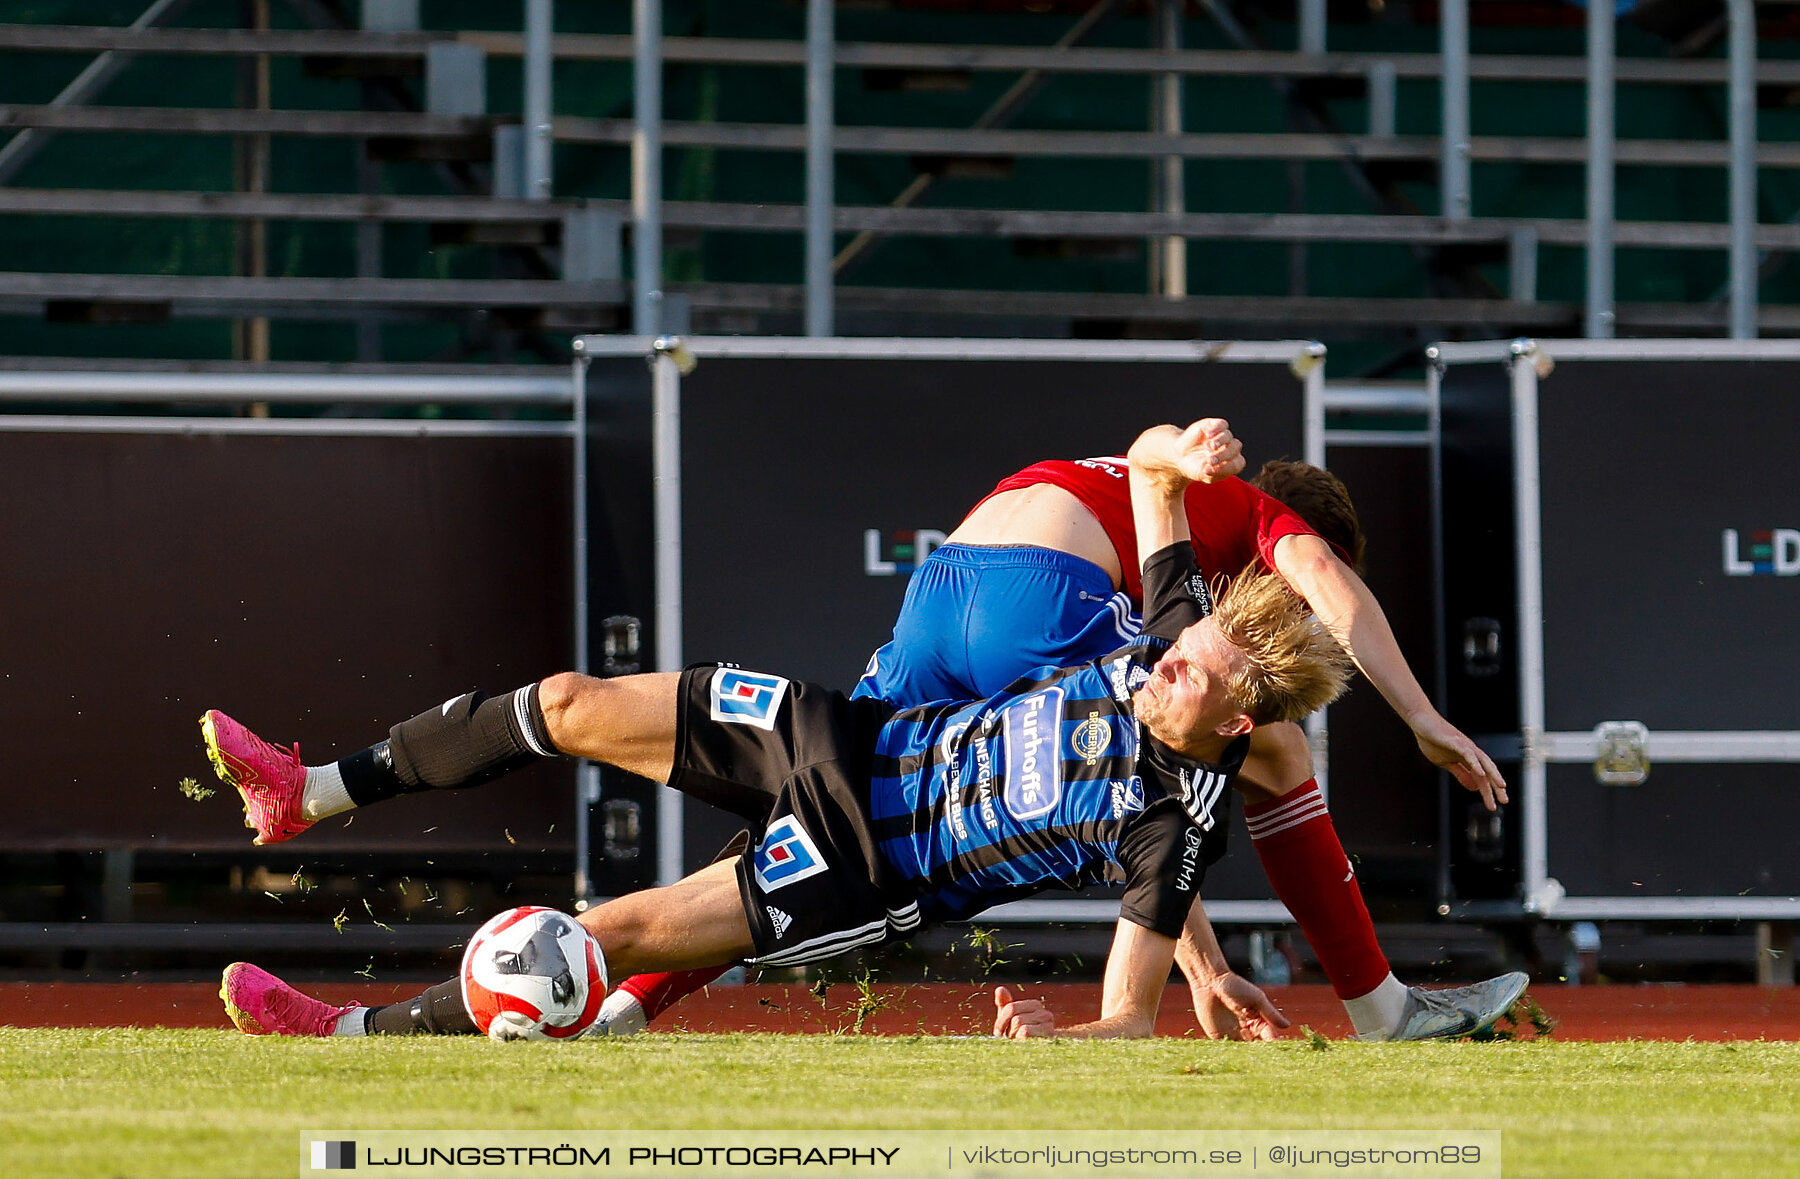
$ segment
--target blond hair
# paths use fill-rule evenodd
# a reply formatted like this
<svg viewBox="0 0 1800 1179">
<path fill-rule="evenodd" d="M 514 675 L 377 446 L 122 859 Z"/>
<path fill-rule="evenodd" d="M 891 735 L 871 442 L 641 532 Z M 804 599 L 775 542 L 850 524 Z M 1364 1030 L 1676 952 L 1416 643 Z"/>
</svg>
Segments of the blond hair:
<svg viewBox="0 0 1800 1179">
<path fill-rule="evenodd" d="M 1275 574 L 1245 572 L 1220 592 L 1213 617 L 1221 635 L 1244 653 L 1247 667 L 1227 680 L 1233 701 L 1257 724 L 1299 720 L 1332 702 L 1344 692 L 1349 678 L 1349 660 L 1342 648 L 1311 612 L 1308 606 Z"/>
</svg>

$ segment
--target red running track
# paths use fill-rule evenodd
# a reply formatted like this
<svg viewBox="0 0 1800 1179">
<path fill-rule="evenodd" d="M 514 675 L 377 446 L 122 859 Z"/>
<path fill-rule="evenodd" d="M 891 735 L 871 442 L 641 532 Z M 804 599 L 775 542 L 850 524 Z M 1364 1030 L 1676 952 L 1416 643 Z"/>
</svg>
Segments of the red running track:
<svg viewBox="0 0 1800 1179">
<path fill-rule="evenodd" d="M 1529 992 L 1557 1023 L 1558 1040 L 1800 1040 L 1800 988 L 1704 985 L 1603 986 L 1575 988 L 1546 984 Z M 213 983 L 0 983 L 0 1023 L 20 1027 L 228 1027 Z M 831 986 L 822 1000 L 797 984 L 714 987 L 681 1003 L 654 1026 L 659 1029 L 701 1032 L 752 1031 L 823 1033 L 852 1028 L 858 991 L 850 985 Z M 866 1020 L 864 1031 L 878 1034 L 987 1034 L 993 1018 L 991 989 L 968 984 L 879 985 L 873 993 L 886 1004 Z M 1298 1028 L 1302 1023 L 1334 1038 L 1352 1031 L 1328 986 L 1271 987 L 1270 994 Z M 1066 1024 L 1097 1018 L 1098 985 L 1061 983 L 1037 986 L 1010 984 L 1016 994 L 1047 998 Z M 312 992 L 332 1002 L 391 1002 L 417 994 L 418 984 L 322 984 Z M 1166 1036 L 1198 1035 L 1185 988 L 1173 984 L 1156 1030 Z"/>
</svg>

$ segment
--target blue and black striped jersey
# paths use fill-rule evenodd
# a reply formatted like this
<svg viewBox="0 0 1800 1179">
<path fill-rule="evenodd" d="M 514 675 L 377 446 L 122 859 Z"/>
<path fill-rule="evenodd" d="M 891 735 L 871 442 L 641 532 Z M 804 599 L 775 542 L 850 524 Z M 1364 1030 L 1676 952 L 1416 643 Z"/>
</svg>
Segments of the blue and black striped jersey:
<svg viewBox="0 0 1800 1179">
<path fill-rule="evenodd" d="M 1132 695 L 1182 628 L 1211 610 L 1205 584 L 1193 569 L 1191 547 L 1165 549 L 1146 564 L 1147 589 L 1157 586 L 1148 633 L 1105 658 L 1072 668 L 1038 669 L 982 702 L 927 705 L 897 712 L 879 732 L 870 791 L 870 818 L 882 858 L 917 894 L 927 920 L 960 920 L 1007 900 L 1057 886 L 1076 888 L 1108 878 L 1114 865 L 1124 876 L 1123 917 L 1163 934 L 1178 935 L 1207 864 L 1223 850 L 1225 791 L 1243 759 L 1248 739 L 1234 741 L 1221 764 L 1210 765 L 1181 756 L 1143 733 L 1132 712 Z"/>
</svg>

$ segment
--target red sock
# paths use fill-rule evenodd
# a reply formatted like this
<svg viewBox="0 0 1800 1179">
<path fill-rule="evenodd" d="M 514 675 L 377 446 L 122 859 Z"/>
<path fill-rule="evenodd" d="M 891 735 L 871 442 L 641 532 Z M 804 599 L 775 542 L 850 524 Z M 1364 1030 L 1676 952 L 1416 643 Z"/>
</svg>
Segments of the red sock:
<svg viewBox="0 0 1800 1179">
<path fill-rule="evenodd" d="M 1243 809 L 1254 847 L 1276 894 L 1295 918 L 1340 999 L 1358 998 L 1375 989 L 1390 972 L 1350 865 L 1315 780 L 1310 779 L 1300 787 L 1272 801 L 1247 804 Z"/>
<path fill-rule="evenodd" d="M 619 984 L 618 988 L 634 996 L 643 1008 L 647 1020 L 652 1020 L 674 1003 L 706 986 L 731 969 L 730 964 L 680 972 L 643 974 L 630 977 Z"/>
</svg>

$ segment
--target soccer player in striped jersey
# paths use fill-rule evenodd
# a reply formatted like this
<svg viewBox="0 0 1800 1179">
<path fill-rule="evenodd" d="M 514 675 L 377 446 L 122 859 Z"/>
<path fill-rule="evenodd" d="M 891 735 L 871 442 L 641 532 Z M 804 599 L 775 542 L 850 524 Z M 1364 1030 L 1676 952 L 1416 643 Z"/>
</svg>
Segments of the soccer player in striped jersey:
<svg viewBox="0 0 1800 1179">
<path fill-rule="evenodd" d="M 1209 972 L 1212 995 L 1246 1028 L 1269 1035 L 1285 1021 L 1256 987 L 1230 972 L 1195 900 L 1207 865 L 1221 852 L 1223 796 L 1257 725 L 1302 717 L 1339 695 L 1347 678 L 1344 653 L 1277 576 L 1240 576 L 1218 601 L 1192 559 L 1181 489 L 1233 460 L 1238 448 L 1221 421 L 1147 431 L 1132 448 L 1131 489 L 1147 602 L 1143 634 L 1105 659 L 1031 675 L 984 700 L 906 708 L 727 666 L 605 680 L 564 673 L 496 699 L 462 696 L 393 728 L 387 741 L 328 766 L 307 767 L 216 711 L 202 720 L 216 768 L 240 791 L 260 841 L 287 839 L 323 816 L 418 790 L 478 785 L 548 754 L 585 756 L 676 787 L 751 820 L 757 835 L 741 857 L 594 908 L 580 917 L 603 945 L 612 974 L 694 968 L 736 958 L 754 964 L 796 964 L 908 934 L 926 922 L 974 915 L 992 904 L 1046 888 L 1122 876 L 1125 890 L 1097 1020 L 1060 1029 L 1042 1004 L 1004 1004 L 995 1029 L 1004 1035 L 1146 1036 L 1179 946 Z M 329 1008 L 247 964 L 234 964 L 225 977 L 226 1008 L 245 1031 L 308 1034 L 473 1030 L 444 987 L 387 1009 Z"/>
<path fill-rule="evenodd" d="M 1098 657 L 1138 632 L 1143 593 L 1125 457 L 1037 463 L 1002 480 L 913 575 L 891 641 L 877 651 L 856 691 L 902 706 L 991 695 L 1034 667 L 1070 665 Z M 1234 573 L 1248 566 L 1275 571 L 1312 606 L 1415 735 L 1423 753 L 1493 808 L 1506 800 L 1504 781 L 1488 756 L 1437 712 L 1408 668 L 1379 605 L 1358 576 L 1365 542 L 1347 489 L 1329 472 L 1302 463 L 1270 462 L 1249 482 L 1221 477 L 1190 481 L 1181 497 L 1197 562 L 1210 572 Z M 1233 784 L 1243 796 L 1250 840 L 1278 896 L 1295 918 L 1361 1038 L 1412 1038 L 1473 1030 L 1510 1007 L 1526 980 L 1516 973 L 1444 992 L 1402 985 L 1390 969 L 1313 770 L 1310 745 L 1297 724 L 1259 725 Z M 718 976 L 715 969 L 625 979 L 606 1001 L 602 1023 L 611 1034 L 635 1031 L 675 1001 Z M 1210 1037 L 1239 1035 L 1230 1014 L 1215 1001 L 1202 964 L 1183 955 L 1199 1022 Z"/>
</svg>

